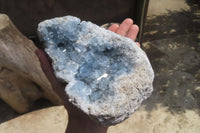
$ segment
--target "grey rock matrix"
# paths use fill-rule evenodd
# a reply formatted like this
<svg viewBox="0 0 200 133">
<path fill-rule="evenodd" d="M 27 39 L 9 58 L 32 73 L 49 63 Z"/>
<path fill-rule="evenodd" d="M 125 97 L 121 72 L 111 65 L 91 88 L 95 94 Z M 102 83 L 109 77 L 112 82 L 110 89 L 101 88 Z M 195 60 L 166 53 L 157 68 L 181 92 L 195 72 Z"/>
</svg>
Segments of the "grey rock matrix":
<svg viewBox="0 0 200 133">
<path fill-rule="evenodd" d="M 53 69 L 54 69 L 56 77 L 61 80 L 68 83 L 65 88 L 66 93 L 69 97 L 69 101 L 79 108 L 93 119 L 96 120 L 105 126 L 113 125 L 123 121 L 131 115 L 141 104 L 143 100 L 150 96 L 153 90 L 152 84 L 154 77 L 154 73 L 145 52 L 141 49 L 130 39 L 126 38 L 104 29 L 90 22 L 82 21 L 78 18 L 71 16 L 64 16 L 66 17 L 55 18 L 41 22 L 38 26 L 38 34 L 41 41 L 44 42 L 46 52 L 52 60 Z"/>
</svg>

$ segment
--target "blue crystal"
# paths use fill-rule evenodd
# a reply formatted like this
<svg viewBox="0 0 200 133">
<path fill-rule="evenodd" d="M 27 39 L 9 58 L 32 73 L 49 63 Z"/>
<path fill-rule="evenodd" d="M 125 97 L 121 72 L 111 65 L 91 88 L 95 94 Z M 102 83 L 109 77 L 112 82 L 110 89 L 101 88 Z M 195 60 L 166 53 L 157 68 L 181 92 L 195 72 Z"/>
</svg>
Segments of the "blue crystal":
<svg viewBox="0 0 200 133">
<path fill-rule="evenodd" d="M 70 16 L 55 18 L 41 22 L 38 26 L 38 34 L 42 42 L 44 42 L 45 50 L 52 61 L 52 64 L 56 77 L 61 80 L 68 83 L 65 88 L 65 90 L 70 102 L 95 119 L 107 126 L 121 122 L 132 114 L 139 106 L 143 100 L 150 96 L 153 89 L 152 85 L 154 74 L 151 66 L 145 53 L 130 39 L 123 37 L 112 32 L 99 27 L 91 22 L 82 21 L 78 18 Z"/>
<path fill-rule="evenodd" d="M 57 19 L 47 20 L 47 22 L 39 25 L 39 36 L 41 40 L 45 42 L 45 49 L 48 54 L 52 58 L 57 78 L 61 79 L 65 81 L 74 80 L 76 81 L 74 85 L 67 89 L 72 90 L 77 90 L 76 88 L 81 89 L 75 93 L 83 97 L 88 95 L 82 94 L 90 90 L 95 93 L 91 93 L 91 95 L 87 97 L 93 101 L 98 99 L 103 95 L 99 95 L 105 90 L 108 89 L 109 84 L 116 74 L 122 74 L 129 71 L 129 66 L 131 66 L 131 62 L 129 61 L 124 62 L 123 57 L 124 55 L 116 50 L 115 49 L 115 42 L 111 40 L 105 40 L 106 36 L 102 35 L 96 36 L 97 33 L 93 33 L 91 29 L 91 22 L 80 21 L 80 19 L 71 16 L 67 16 L 62 19 Z M 101 91 L 97 93 L 95 92 L 100 89 Z M 63 79 L 64 76 L 67 79 Z M 76 64 L 75 66 L 72 64 Z"/>
</svg>

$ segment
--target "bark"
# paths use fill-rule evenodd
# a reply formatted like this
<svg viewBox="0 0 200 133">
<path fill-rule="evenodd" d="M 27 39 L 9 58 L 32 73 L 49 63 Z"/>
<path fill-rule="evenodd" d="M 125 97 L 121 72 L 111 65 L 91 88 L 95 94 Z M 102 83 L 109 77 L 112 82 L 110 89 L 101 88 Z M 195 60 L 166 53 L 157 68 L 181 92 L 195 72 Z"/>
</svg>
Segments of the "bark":
<svg viewBox="0 0 200 133">
<path fill-rule="evenodd" d="M 50 84 L 43 72 L 40 66 L 40 65 L 39 61 L 35 53 L 35 51 L 37 48 L 31 40 L 30 40 L 26 37 L 20 32 L 18 30 L 15 26 L 6 15 L 2 14 L 0 14 L 0 65 L 4 68 L 10 69 L 12 71 L 17 75 L 19 75 L 19 77 L 23 77 L 25 79 L 29 80 L 38 85 L 41 90 L 41 94 L 37 94 L 47 99 L 48 99 L 55 104 L 61 104 L 61 100 L 60 99 L 55 93 L 52 89 Z M 11 82 L 15 82 L 17 81 L 13 81 Z M 1 67 L 0 70 L 1 72 Z M 3 88 L 6 89 L 8 88 Z"/>
</svg>

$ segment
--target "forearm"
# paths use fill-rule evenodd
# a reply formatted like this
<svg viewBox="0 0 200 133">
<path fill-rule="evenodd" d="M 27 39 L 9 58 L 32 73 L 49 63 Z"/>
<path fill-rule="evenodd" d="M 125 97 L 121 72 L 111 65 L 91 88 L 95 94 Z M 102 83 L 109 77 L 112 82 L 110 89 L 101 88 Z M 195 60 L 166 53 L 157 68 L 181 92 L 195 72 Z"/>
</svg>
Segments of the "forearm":
<svg viewBox="0 0 200 133">
<path fill-rule="evenodd" d="M 91 120 L 86 119 L 70 118 L 68 124 L 67 128 L 66 133 L 106 133 L 108 128 L 109 127 L 105 127 Z"/>
</svg>

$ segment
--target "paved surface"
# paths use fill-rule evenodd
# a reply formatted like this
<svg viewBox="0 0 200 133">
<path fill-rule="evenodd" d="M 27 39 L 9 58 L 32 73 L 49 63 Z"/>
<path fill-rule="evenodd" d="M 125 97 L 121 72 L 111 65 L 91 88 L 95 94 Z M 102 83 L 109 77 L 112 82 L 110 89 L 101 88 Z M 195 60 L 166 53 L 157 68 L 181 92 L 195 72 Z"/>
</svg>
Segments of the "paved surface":
<svg viewBox="0 0 200 133">
<path fill-rule="evenodd" d="M 144 33 L 144 41 L 152 41 L 164 39 L 171 38 L 182 35 L 185 35 L 193 33 L 199 34 L 200 32 L 200 2 L 195 2 L 199 0 L 168 0 L 164 2 L 163 1 L 165 0 L 150 0 L 148 16 L 147 18 L 146 25 Z"/>
<path fill-rule="evenodd" d="M 180 11 L 184 10 L 189 11 L 191 7 L 188 4 L 186 0 L 150 0 L 148 12 L 148 16 L 150 17 L 155 16 L 165 15 L 169 13 L 169 11 L 171 12 Z M 195 0 L 190 0 L 193 1 Z"/>
<path fill-rule="evenodd" d="M 167 107 L 170 111 L 178 113 L 179 111 L 183 112 L 187 110 L 196 110 L 199 114 L 200 110 L 200 7 L 200 2 L 197 2 L 197 0 L 177 0 L 173 1 L 171 0 L 163 2 L 163 0 L 152 0 L 150 3 L 148 18 L 146 25 L 144 38 L 145 42 L 144 44 L 144 48 L 148 55 L 150 59 L 156 74 L 154 85 L 154 91 L 153 95 L 146 103 L 146 108 L 150 110 L 154 108 L 154 104 L 149 105 L 149 102 L 156 103 L 155 108 L 157 103 Z M 164 13 L 162 9 L 159 13 L 159 6 L 153 6 L 156 5 L 167 5 Z M 173 6 L 168 9 L 169 4 Z M 174 6 L 175 2 L 178 5 Z"/>
</svg>

